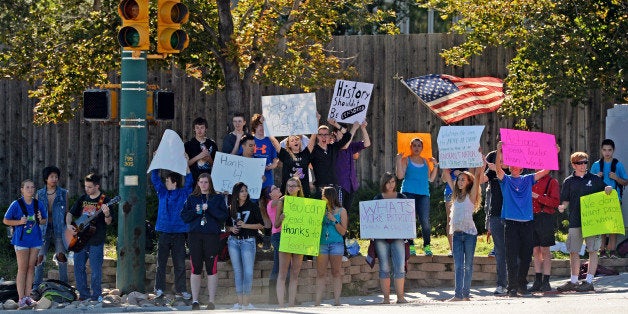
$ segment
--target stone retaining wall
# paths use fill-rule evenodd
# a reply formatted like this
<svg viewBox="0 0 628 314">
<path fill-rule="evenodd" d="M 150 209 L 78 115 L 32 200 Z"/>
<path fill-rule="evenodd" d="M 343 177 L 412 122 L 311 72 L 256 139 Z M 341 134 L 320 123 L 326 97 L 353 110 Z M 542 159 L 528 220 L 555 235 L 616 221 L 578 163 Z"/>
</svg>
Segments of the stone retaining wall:
<svg viewBox="0 0 628 314">
<path fill-rule="evenodd" d="M 406 289 L 433 287 L 454 287 L 453 259 L 445 256 L 413 256 L 409 259 L 406 277 Z M 379 290 L 378 264 L 372 268 L 367 265 L 364 256 L 357 256 L 343 263 L 343 295 L 367 295 Z M 254 269 L 254 275 L 251 299 L 252 303 L 267 303 L 269 279 L 273 261 L 261 260 L 256 262 Z M 219 286 L 216 298 L 217 302 L 225 304 L 236 303 L 235 288 L 233 271 L 230 262 L 219 262 L 218 267 Z M 486 257 L 475 257 L 473 279 L 472 286 L 491 286 L 496 284 L 495 258 Z M 300 275 L 298 291 L 298 302 L 313 301 L 315 297 L 315 288 L 316 268 L 313 261 L 304 261 Z M 115 288 L 116 270 L 116 261 L 111 259 L 105 259 L 103 266 L 103 288 Z M 154 255 L 146 255 L 146 292 L 151 292 L 153 289 L 156 264 Z M 569 260 L 552 260 L 552 276 L 568 278 L 570 273 Z M 600 259 L 600 265 L 622 272 L 628 271 L 628 258 L 622 259 Z M 167 285 L 166 294 L 173 288 L 173 276 L 171 268 L 172 264 L 169 259 L 169 268 L 166 278 Z M 202 285 L 200 301 L 204 303 L 207 299 L 206 280 L 202 280 Z M 58 271 L 54 269 L 48 272 L 48 278 L 58 278 Z M 74 285 L 73 267 L 70 265 L 68 270 L 71 283 Z M 529 273 L 529 281 L 534 279 L 534 271 L 531 266 Z M 186 260 L 188 279 L 190 273 L 189 260 Z M 326 298 L 332 298 L 331 289 L 328 289 Z"/>
</svg>

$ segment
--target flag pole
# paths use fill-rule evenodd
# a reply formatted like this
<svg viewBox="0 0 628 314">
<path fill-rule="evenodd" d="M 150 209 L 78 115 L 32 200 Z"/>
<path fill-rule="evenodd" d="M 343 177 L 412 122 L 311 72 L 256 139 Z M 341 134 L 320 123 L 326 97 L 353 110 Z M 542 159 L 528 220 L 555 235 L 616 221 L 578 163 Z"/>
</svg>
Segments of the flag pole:
<svg viewBox="0 0 628 314">
<path fill-rule="evenodd" d="M 446 122 L 431 108 L 406 84 L 402 76 L 395 75 L 393 78 L 399 80 L 402 84 L 404 86 L 411 92 L 411 94 L 415 96 L 418 100 L 420 104 L 422 104 L 429 109 L 429 111 L 433 114 L 445 124 L 450 125 Z"/>
</svg>

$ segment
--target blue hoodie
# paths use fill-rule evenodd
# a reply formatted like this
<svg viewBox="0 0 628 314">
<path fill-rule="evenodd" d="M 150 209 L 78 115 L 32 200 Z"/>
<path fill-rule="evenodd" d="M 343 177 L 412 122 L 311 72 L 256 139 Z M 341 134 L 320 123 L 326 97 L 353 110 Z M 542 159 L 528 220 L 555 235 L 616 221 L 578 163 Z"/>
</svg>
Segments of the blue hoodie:
<svg viewBox="0 0 628 314">
<path fill-rule="evenodd" d="M 159 201 L 158 209 L 158 213 L 155 230 L 159 232 L 172 233 L 184 233 L 188 232 L 188 226 L 181 218 L 181 212 L 188 195 L 190 195 L 193 189 L 194 181 L 191 173 L 188 173 L 185 178 L 185 182 L 183 188 L 179 188 L 174 190 L 168 190 L 161 180 L 157 169 L 151 170 L 151 180 L 154 187 L 156 189 Z"/>
<path fill-rule="evenodd" d="M 181 213 L 181 217 L 183 221 L 189 224 L 189 232 L 194 232 L 210 234 L 220 234 L 225 222 L 229 215 L 224 195 L 220 194 L 215 194 L 205 195 L 190 195 L 187 200 Z M 206 204 L 209 206 L 203 215 L 203 213 L 197 213 L 197 205 L 202 208 L 202 204 Z M 204 214 L 207 221 L 204 225 L 201 225 L 201 221 Z"/>
</svg>

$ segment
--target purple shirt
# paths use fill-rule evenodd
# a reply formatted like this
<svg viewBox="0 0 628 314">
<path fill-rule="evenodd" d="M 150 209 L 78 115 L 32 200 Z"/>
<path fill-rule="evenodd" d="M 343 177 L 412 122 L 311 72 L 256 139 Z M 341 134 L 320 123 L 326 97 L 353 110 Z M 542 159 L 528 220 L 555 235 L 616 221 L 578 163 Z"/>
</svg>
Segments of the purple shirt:
<svg viewBox="0 0 628 314">
<path fill-rule="evenodd" d="M 353 155 L 358 152 L 359 152 L 365 148 L 363 141 L 349 143 L 348 149 L 342 149 L 338 151 L 335 166 L 335 171 L 339 185 L 345 190 L 349 192 L 353 192 L 357 190 L 359 186 L 355 162 L 353 159 Z"/>
</svg>

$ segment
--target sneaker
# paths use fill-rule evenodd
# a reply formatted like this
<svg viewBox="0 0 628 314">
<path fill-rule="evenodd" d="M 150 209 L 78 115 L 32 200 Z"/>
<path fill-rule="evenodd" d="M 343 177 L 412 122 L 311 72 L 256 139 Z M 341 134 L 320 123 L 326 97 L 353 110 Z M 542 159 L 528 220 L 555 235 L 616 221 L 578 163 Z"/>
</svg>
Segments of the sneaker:
<svg viewBox="0 0 628 314">
<path fill-rule="evenodd" d="M 522 296 L 531 296 L 531 293 L 528 291 L 527 286 L 522 286 L 516 291 Z"/>
<path fill-rule="evenodd" d="M 235 310 L 241 310 L 242 308 L 242 306 L 238 303 L 237 303 L 230 309 Z"/>
<path fill-rule="evenodd" d="M 508 296 L 511 297 L 515 297 L 519 296 L 517 294 L 517 290 L 515 289 L 511 289 L 513 290 L 509 290 L 507 293 Z"/>
<path fill-rule="evenodd" d="M 493 249 L 490 253 L 489 251 L 488 257 L 493 257 L 494 259 L 495 255 L 495 251 Z"/>
<path fill-rule="evenodd" d="M 453 254 L 452 251 L 449 251 L 447 255 L 447 256 L 451 258 L 452 256 L 453 258 Z"/>
<path fill-rule="evenodd" d="M 27 296 L 21 299 L 19 305 L 21 302 L 22 306 L 19 307 L 21 308 L 31 308 L 35 306 L 36 306 L 37 302 L 32 299 L 31 297 Z"/>
<path fill-rule="evenodd" d="M 507 293 L 507 292 L 505 288 L 501 286 L 497 286 L 497 287 L 494 292 L 494 295 L 503 295 Z"/>
<path fill-rule="evenodd" d="M 214 303 L 210 302 L 208 302 L 206 309 L 207 310 L 214 310 L 215 308 L 215 307 Z"/>
<path fill-rule="evenodd" d="M 242 306 L 242 309 L 245 310 L 255 310 L 256 308 L 252 303 L 248 303 L 250 304 L 246 306 Z"/>
<path fill-rule="evenodd" d="M 432 256 L 433 254 L 431 250 L 430 245 L 425 245 L 423 249 L 424 249 L 425 255 L 426 256 Z"/>
<path fill-rule="evenodd" d="M 609 257 L 607 255 L 607 251 L 604 249 L 603 249 L 599 251 L 599 258 L 605 258 Z"/>
<path fill-rule="evenodd" d="M 155 293 L 155 298 L 159 298 L 163 296 L 163 291 L 161 289 L 157 289 L 153 292 Z"/>
<path fill-rule="evenodd" d="M 200 310 L 200 305 L 198 301 L 194 301 L 192 304 L 192 310 Z"/>
<path fill-rule="evenodd" d="M 410 243 L 409 250 L 409 254 L 412 255 L 416 255 L 417 252 L 415 246 L 411 244 Z"/>
<path fill-rule="evenodd" d="M 542 292 L 547 292 L 552 291 L 552 289 L 550 285 L 549 281 L 547 281 L 542 283 L 540 288 L 539 291 Z"/>
<path fill-rule="evenodd" d="M 187 292 L 183 292 L 179 295 L 184 299 L 186 300 L 190 300 L 192 297 L 193 296 L 189 293 Z"/>
<path fill-rule="evenodd" d="M 614 251 L 610 251 L 609 256 L 609 258 L 613 259 L 617 259 L 618 257 L 616 253 L 616 251 L 612 250 Z"/>
<path fill-rule="evenodd" d="M 566 283 L 556 288 L 559 292 L 576 291 L 576 289 L 578 285 L 577 283 L 572 283 L 571 281 L 567 281 Z"/>
<path fill-rule="evenodd" d="M 342 256 L 342 262 L 350 261 L 348 260 L 350 259 L 346 256 Z"/>
<path fill-rule="evenodd" d="M 585 281 L 583 281 L 578 285 L 576 285 L 575 290 L 575 291 L 580 292 L 585 292 L 594 291 L 594 287 L 592 283 L 589 283 Z"/>
<path fill-rule="evenodd" d="M 102 303 L 103 299 L 103 296 L 99 296 L 96 301 L 100 303 Z"/>
<path fill-rule="evenodd" d="M 531 292 L 537 292 L 541 291 L 542 282 L 540 281 L 535 280 L 533 283 L 532 287 L 527 291 Z"/>
</svg>

